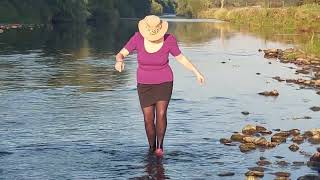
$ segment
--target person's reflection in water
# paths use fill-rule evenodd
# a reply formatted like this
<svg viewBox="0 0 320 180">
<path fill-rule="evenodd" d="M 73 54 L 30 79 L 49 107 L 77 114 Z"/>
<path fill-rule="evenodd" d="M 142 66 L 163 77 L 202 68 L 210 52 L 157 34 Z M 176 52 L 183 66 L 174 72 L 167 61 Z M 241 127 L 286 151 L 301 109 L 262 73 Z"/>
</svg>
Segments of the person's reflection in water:
<svg viewBox="0 0 320 180">
<path fill-rule="evenodd" d="M 147 173 L 149 180 L 150 178 L 153 179 L 160 180 L 169 179 L 165 174 L 165 170 L 163 166 L 163 157 L 158 157 L 156 156 L 151 152 L 147 154 L 145 160 L 145 172 Z"/>
</svg>

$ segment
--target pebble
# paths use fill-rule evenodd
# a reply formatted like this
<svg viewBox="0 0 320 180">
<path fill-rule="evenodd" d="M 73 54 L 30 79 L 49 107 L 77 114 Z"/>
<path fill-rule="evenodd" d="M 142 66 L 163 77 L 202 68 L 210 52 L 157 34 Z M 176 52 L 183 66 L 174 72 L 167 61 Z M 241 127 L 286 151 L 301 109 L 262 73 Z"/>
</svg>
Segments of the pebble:
<svg viewBox="0 0 320 180">
<path fill-rule="evenodd" d="M 223 172 L 221 173 L 220 173 L 217 175 L 223 177 L 228 176 L 233 176 L 236 174 L 233 172 Z"/>
<path fill-rule="evenodd" d="M 277 90 L 274 90 L 270 91 L 266 91 L 258 93 L 259 95 L 268 96 L 279 96 L 279 92 Z"/>
<path fill-rule="evenodd" d="M 264 173 L 259 171 L 249 171 L 244 174 L 247 176 L 261 177 L 265 176 L 264 175 Z"/>
<path fill-rule="evenodd" d="M 266 160 L 261 160 L 255 163 L 260 166 L 264 166 L 272 164 L 270 161 Z"/>
<path fill-rule="evenodd" d="M 299 150 L 299 146 L 297 144 L 293 144 L 289 146 L 289 149 L 294 152 L 298 151 Z"/>
<path fill-rule="evenodd" d="M 314 106 L 310 108 L 312 111 L 316 112 L 320 111 L 320 107 L 316 106 Z"/>
<path fill-rule="evenodd" d="M 307 174 L 309 175 L 305 175 L 298 178 L 297 180 L 320 180 L 320 176 L 312 174 Z"/>
<path fill-rule="evenodd" d="M 251 114 L 247 111 L 240 112 L 244 115 L 248 115 Z"/>
</svg>

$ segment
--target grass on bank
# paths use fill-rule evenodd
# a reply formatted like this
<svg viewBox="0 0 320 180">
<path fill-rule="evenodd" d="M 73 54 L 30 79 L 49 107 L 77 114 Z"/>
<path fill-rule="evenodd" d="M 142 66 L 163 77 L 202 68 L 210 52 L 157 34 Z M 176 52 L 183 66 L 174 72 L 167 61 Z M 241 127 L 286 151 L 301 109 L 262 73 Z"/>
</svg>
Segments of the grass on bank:
<svg viewBox="0 0 320 180">
<path fill-rule="evenodd" d="M 301 49 L 306 52 L 320 57 L 320 5 L 314 4 L 307 4 L 302 6 L 296 7 L 274 8 L 250 7 L 237 8 L 227 9 L 209 9 L 198 13 L 198 18 L 212 18 L 226 21 L 231 22 L 236 24 L 247 25 L 254 28 L 260 29 L 268 27 L 286 29 L 287 33 L 300 32 L 305 32 L 310 40 L 302 44 Z"/>
</svg>

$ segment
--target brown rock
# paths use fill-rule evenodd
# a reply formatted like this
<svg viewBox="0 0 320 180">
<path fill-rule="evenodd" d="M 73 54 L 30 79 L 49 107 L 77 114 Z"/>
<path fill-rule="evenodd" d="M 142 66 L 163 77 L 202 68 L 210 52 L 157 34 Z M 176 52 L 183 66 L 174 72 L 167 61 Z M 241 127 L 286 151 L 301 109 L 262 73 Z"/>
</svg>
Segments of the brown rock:
<svg viewBox="0 0 320 180">
<path fill-rule="evenodd" d="M 271 135 L 272 133 L 272 131 L 267 131 L 269 130 L 265 131 L 260 131 L 259 133 L 263 135 Z"/>
<path fill-rule="evenodd" d="M 276 176 L 281 177 L 290 177 L 290 173 L 286 172 L 277 172 L 273 174 Z"/>
<path fill-rule="evenodd" d="M 243 142 L 248 143 L 254 143 L 257 138 L 255 137 L 244 137 L 243 140 Z"/>
<path fill-rule="evenodd" d="M 318 134 L 317 134 L 313 136 L 308 139 L 308 141 L 312 144 L 320 144 L 320 135 Z"/>
<path fill-rule="evenodd" d="M 222 177 L 229 176 L 233 176 L 236 174 L 233 172 L 221 172 L 223 173 L 219 173 L 218 176 Z"/>
<path fill-rule="evenodd" d="M 316 152 L 315 154 L 311 156 L 309 161 L 307 163 L 308 166 L 313 169 L 320 170 L 320 152 Z"/>
<path fill-rule="evenodd" d="M 250 176 L 259 177 L 263 177 L 264 175 L 264 173 L 259 171 L 249 171 L 245 173 L 245 176 Z"/>
<path fill-rule="evenodd" d="M 277 136 L 273 135 L 271 138 L 271 142 L 281 143 L 285 143 L 286 142 L 286 138 L 281 136 Z"/>
<path fill-rule="evenodd" d="M 275 132 L 274 136 L 280 136 L 286 138 L 288 138 L 290 136 L 290 132 L 288 131 L 281 131 L 276 133 Z"/>
<path fill-rule="evenodd" d="M 238 133 L 236 133 L 232 135 L 231 138 L 232 141 L 242 142 L 244 137 L 247 137 L 245 135 Z"/>
<path fill-rule="evenodd" d="M 256 133 L 256 126 L 252 125 L 247 125 L 242 129 L 242 133 L 246 135 L 251 135 L 255 133 Z"/>
<path fill-rule="evenodd" d="M 247 168 L 251 171 L 255 171 L 264 172 L 265 170 L 265 168 L 260 166 L 258 167 L 253 167 Z"/>
<path fill-rule="evenodd" d="M 288 162 L 284 161 L 276 161 L 276 164 L 280 166 L 288 166 L 290 164 Z"/>
<path fill-rule="evenodd" d="M 260 146 L 266 146 L 267 142 L 268 142 L 266 138 L 264 137 L 258 137 L 260 138 L 256 138 L 253 143 Z"/>
<path fill-rule="evenodd" d="M 222 138 L 221 137 L 220 142 L 221 144 L 232 143 L 232 141 L 230 139 Z"/>
<path fill-rule="evenodd" d="M 320 111 L 320 107 L 316 106 L 314 106 L 310 108 L 311 110 L 315 112 Z"/>
<path fill-rule="evenodd" d="M 300 135 L 292 137 L 292 141 L 295 143 L 299 144 L 303 143 L 305 139 L 302 135 Z"/>
<path fill-rule="evenodd" d="M 265 128 L 265 127 L 257 125 L 256 127 L 256 131 L 259 132 L 263 131 L 261 132 L 266 131 L 268 130 Z"/>
<path fill-rule="evenodd" d="M 241 144 L 239 147 L 241 152 L 246 152 L 256 149 L 256 148 L 255 144 L 251 143 L 243 143 L 245 144 Z"/>
<path fill-rule="evenodd" d="M 289 149 L 294 152 L 298 151 L 299 150 L 299 146 L 297 144 L 293 144 L 289 146 Z"/>
<path fill-rule="evenodd" d="M 319 90 L 316 94 L 320 95 L 320 91 Z"/>
<path fill-rule="evenodd" d="M 291 165 L 297 166 L 301 166 L 305 165 L 305 162 L 301 161 L 295 161 L 291 163 L 293 164 Z"/>
<path fill-rule="evenodd" d="M 298 129 L 292 129 L 290 130 L 289 131 L 290 135 L 295 136 L 300 135 L 300 130 Z"/>
<path fill-rule="evenodd" d="M 284 79 L 280 79 L 282 78 L 278 76 L 272 78 L 280 82 L 286 81 Z"/>
<path fill-rule="evenodd" d="M 277 90 L 274 90 L 270 91 L 266 91 L 258 93 L 259 95 L 270 96 L 279 96 L 279 92 Z"/>
<path fill-rule="evenodd" d="M 267 160 L 261 160 L 256 163 L 256 164 L 260 166 L 264 166 L 272 164 L 271 163 L 271 162 Z"/>
</svg>

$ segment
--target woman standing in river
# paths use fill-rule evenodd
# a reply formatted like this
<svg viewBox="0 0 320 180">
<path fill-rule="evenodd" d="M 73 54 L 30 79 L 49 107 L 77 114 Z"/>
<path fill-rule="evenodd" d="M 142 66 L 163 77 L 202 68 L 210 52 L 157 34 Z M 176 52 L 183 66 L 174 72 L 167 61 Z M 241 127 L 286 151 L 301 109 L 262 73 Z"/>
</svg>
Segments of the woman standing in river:
<svg viewBox="0 0 320 180">
<path fill-rule="evenodd" d="M 122 72 L 124 68 L 124 58 L 136 49 L 137 51 L 138 64 L 137 75 L 137 88 L 140 104 L 144 117 L 145 128 L 149 144 L 150 151 L 155 151 L 156 155 L 163 156 L 163 142 L 167 125 L 167 110 L 169 102 L 171 98 L 173 87 L 173 72 L 169 65 L 169 53 L 174 56 L 176 60 L 194 73 L 200 85 L 204 83 L 204 77 L 197 69 L 181 52 L 178 46 L 175 36 L 171 34 L 166 34 L 168 27 L 168 22 L 161 20 L 158 16 L 150 15 L 139 21 L 138 26 L 139 31 L 134 34 L 122 49 L 116 56 L 115 70 Z M 156 121 L 154 121 L 156 115 Z"/>
</svg>

